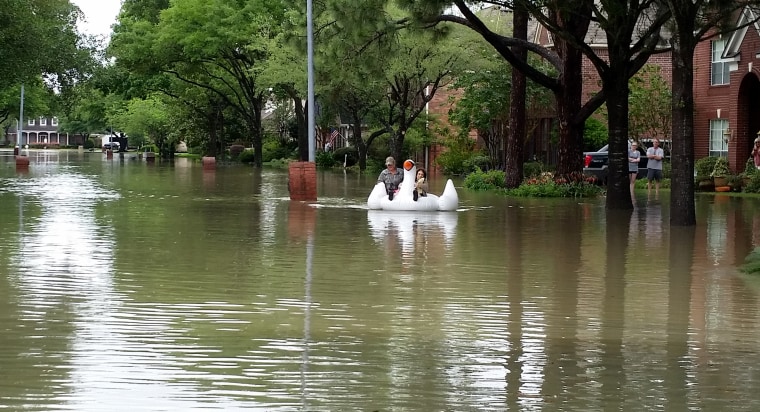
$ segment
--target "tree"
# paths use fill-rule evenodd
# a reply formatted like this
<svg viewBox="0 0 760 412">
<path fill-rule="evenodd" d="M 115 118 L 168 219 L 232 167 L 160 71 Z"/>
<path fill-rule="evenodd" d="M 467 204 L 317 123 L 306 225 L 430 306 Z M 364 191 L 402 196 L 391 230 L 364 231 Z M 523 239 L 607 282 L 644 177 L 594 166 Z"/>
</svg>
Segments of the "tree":
<svg viewBox="0 0 760 412">
<path fill-rule="evenodd" d="M 406 133 L 423 114 L 427 103 L 431 101 L 438 89 L 448 84 L 461 61 L 461 56 L 466 48 L 456 47 L 450 43 L 434 41 L 431 33 L 426 31 L 397 31 L 390 26 L 380 33 L 368 30 L 368 24 L 356 25 L 353 19 L 361 16 L 367 10 L 358 10 L 354 4 L 336 2 L 326 9 L 322 19 L 328 22 L 320 32 L 319 38 L 324 56 L 320 78 L 327 81 L 327 85 L 319 93 L 352 117 L 353 129 L 352 143 L 359 149 L 360 167 L 365 167 L 365 156 L 372 142 L 380 136 L 388 134 L 389 154 L 398 159 L 402 158 Z M 364 121 L 377 128 L 366 139 L 362 136 L 361 127 Z M 399 10 L 389 6 L 381 14 L 398 14 Z"/>
<path fill-rule="evenodd" d="M 280 32 L 287 8 L 281 1 L 241 2 L 230 0 L 203 1 L 197 0 L 185 0 L 171 3 L 161 14 L 157 23 L 149 20 L 128 23 L 123 17 L 119 20 L 125 24 L 115 33 L 112 50 L 116 56 L 126 61 L 129 67 L 149 73 L 166 73 L 190 85 L 213 93 L 245 120 L 254 150 L 254 165 L 262 166 L 262 138 L 261 113 L 273 85 L 265 83 L 262 76 L 276 42 L 274 40 Z"/>
<path fill-rule="evenodd" d="M 562 34 L 554 37 L 554 50 L 525 40 L 501 34 L 491 29 L 475 12 L 475 8 L 486 4 L 511 10 L 514 1 L 489 1 L 470 4 L 463 0 L 396 0 L 408 13 L 407 17 L 394 19 L 383 10 L 389 0 L 358 6 L 346 0 L 331 0 L 341 4 L 344 18 L 373 23 L 363 25 L 373 29 L 377 38 L 382 37 L 382 32 L 411 24 L 434 27 L 443 22 L 451 22 L 470 28 L 483 37 L 505 61 L 522 72 L 529 78 L 552 92 L 556 101 L 559 135 L 559 152 L 558 173 L 567 174 L 580 171 L 582 167 L 582 134 L 584 122 L 603 102 L 603 95 L 597 95 L 582 105 L 582 53 L 577 46 L 577 40 L 585 37 L 592 16 L 593 0 L 579 0 L 542 2 L 550 11 L 546 19 Z M 554 68 L 553 75 L 549 75 L 518 56 L 511 50 L 515 45 L 539 56 Z M 452 2 L 459 15 L 451 13 Z M 544 9 L 526 6 L 526 10 Z M 350 7 L 362 9 L 356 11 Z"/>
<path fill-rule="evenodd" d="M 80 14 L 79 10 L 67 0 L 41 0 L 11 1 L 0 1 L 0 20 L 7 23 L 0 25 L 0 53 L 3 57 L 3 63 L 0 67 L 0 90 L 26 82 L 45 74 L 50 82 L 60 82 L 68 85 L 73 79 L 81 74 L 80 64 L 84 64 L 89 56 L 89 51 L 80 47 L 80 39 L 76 29 L 76 21 Z"/>
<path fill-rule="evenodd" d="M 662 77 L 660 66 L 648 64 L 629 81 L 630 92 L 629 97 L 629 136 L 636 138 L 656 136 L 669 139 L 672 129 L 672 111 L 671 106 L 672 96 L 670 83 Z"/>
<path fill-rule="evenodd" d="M 110 122 L 129 136 L 146 137 L 158 147 L 160 156 L 164 158 L 172 157 L 177 142 L 176 135 L 172 135 L 171 108 L 158 96 L 151 96 L 146 99 L 133 99 L 124 107 L 120 108 L 109 116 Z"/>
<path fill-rule="evenodd" d="M 38 78 L 25 85 L 24 108 L 24 120 L 42 115 L 48 115 L 50 106 L 53 100 L 52 94 L 49 88 L 44 85 L 41 78 Z M 21 94 L 21 86 L 19 85 L 13 87 L 9 87 L 4 90 L 0 91 L 0 125 L 2 125 L 4 141 L 8 141 L 8 133 L 11 127 L 16 126 L 19 118 Z"/>
</svg>

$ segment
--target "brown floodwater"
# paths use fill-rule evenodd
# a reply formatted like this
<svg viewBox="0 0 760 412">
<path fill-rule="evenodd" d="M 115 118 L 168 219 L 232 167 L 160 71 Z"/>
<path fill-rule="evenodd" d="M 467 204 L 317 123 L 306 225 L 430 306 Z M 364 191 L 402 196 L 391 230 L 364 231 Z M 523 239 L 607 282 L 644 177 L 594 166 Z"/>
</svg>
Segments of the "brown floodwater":
<svg viewBox="0 0 760 412">
<path fill-rule="evenodd" d="M 760 277 L 743 274 L 739 269 L 747 255 L 760 244 L 760 198 L 698 195 L 696 228 L 670 229 L 668 192 L 655 199 L 638 192 L 634 211 L 607 213 L 602 199 L 516 199 L 467 191 L 457 182 L 461 209 L 453 213 L 397 213 L 366 210 L 365 202 L 376 176 L 320 171 L 316 204 L 289 201 L 286 170 L 221 165 L 210 173 L 188 159 L 150 165 L 129 155 L 108 160 L 100 153 L 32 151 L 29 172 L 18 172 L 8 151 L 0 155 L 0 409 L 32 411 L 131 411 L 250 410 L 273 411 L 463 411 L 760 410 Z M 445 180 L 433 176 L 431 191 L 441 192 Z"/>
</svg>

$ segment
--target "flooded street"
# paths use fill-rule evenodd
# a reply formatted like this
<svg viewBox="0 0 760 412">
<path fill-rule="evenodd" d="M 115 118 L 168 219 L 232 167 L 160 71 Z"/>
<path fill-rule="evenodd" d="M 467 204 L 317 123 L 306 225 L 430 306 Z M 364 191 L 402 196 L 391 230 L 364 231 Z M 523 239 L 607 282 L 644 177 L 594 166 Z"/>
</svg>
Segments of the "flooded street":
<svg viewBox="0 0 760 412">
<path fill-rule="evenodd" d="M 367 211 L 366 199 L 377 177 L 319 171 L 317 204 L 289 201 L 286 170 L 227 166 L 204 172 L 199 163 L 184 159 L 151 165 L 129 157 L 107 160 L 101 153 L 32 152 L 29 173 L 18 173 L 8 151 L 0 159 L 0 409 L 32 411 L 236 411 L 465 411 L 760 410 L 760 278 L 738 271 L 745 257 L 760 244 L 760 198 L 697 195 L 697 227 L 670 230 L 668 192 L 655 199 L 638 192 L 637 208 L 630 212 L 605 213 L 603 199 L 514 199 L 464 190 L 459 182 L 460 211 L 421 213 Z M 433 176 L 430 192 L 441 193 L 446 179 Z"/>
</svg>

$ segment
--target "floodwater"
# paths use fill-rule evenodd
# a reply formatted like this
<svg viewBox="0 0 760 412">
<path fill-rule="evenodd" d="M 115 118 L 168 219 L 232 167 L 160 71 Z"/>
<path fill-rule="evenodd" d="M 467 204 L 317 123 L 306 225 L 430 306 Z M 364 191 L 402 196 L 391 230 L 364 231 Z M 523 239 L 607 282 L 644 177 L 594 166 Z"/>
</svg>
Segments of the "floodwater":
<svg viewBox="0 0 760 412">
<path fill-rule="evenodd" d="M 760 410 L 760 279 L 738 271 L 746 256 L 760 244 L 760 199 L 699 195 L 696 228 L 670 229 L 667 191 L 654 200 L 639 192 L 634 212 L 605 213 L 603 200 L 511 199 L 459 189 L 461 209 L 457 212 L 416 214 L 367 211 L 364 204 L 375 177 L 320 171 L 316 205 L 289 201 L 286 171 L 222 165 L 204 173 L 199 164 L 185 159 L 151 165 L 130 157 L 107 160 L 101 153 L 32 152 L 29 172 L 18 172 L 8 151 L 0 160 L 0 409 L 26 411 L 235 411 L 620 411 Z M 441 191 L 443 177 L 432 177 L 432 192 Z"/>
</svg>

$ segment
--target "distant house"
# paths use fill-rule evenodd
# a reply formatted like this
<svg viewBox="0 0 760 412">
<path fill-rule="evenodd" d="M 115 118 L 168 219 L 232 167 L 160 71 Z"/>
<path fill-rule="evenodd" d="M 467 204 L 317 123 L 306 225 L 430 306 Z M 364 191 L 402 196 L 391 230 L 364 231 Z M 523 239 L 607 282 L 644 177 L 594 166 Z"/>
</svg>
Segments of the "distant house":
<svg viewBox="0 0 760 412">
<path fill-rule="evenodd" d="M 52 147 L 59 146 L 73 146 L 84 145 L 85 137 L 80 134 L 70 134 L 59 131 L 58 117 L 36 117 L 32 118 L 24 119 L 21 139 L 18 138 L 18 127 L 13 127 L 7 132 L 6 139 L 9 145 L 14 146 L 19 144 L 34 146 L 48 146 Z"/>
</svg>

